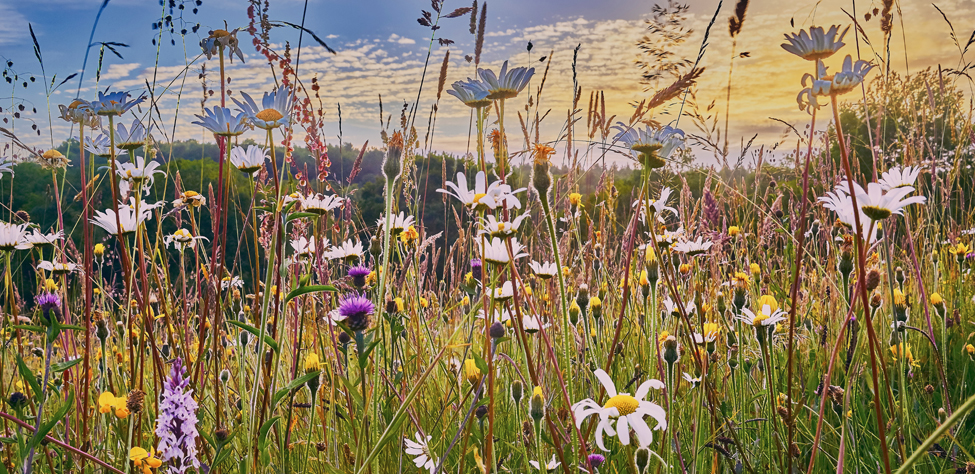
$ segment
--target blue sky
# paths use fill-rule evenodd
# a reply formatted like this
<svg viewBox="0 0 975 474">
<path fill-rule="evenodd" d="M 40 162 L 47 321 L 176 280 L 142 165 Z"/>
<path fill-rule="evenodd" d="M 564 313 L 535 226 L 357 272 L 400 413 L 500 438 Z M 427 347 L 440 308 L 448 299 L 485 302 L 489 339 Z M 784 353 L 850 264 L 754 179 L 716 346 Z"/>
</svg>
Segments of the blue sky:
<svg viewBox="0 0 975 474">
<path fill-rule="evenodd" d="M 579 80 L 583 90 L 583 110 L 591 91 L 604 91 L 609 113 L 629 118 L 633 102 L 650 96 L 639 82 L 635 41 L 645 33 L 642 20 L 650 15 L 651 1 L 490 0 L 483 65 L 496 68 L 507 58 L 517 65 L 538 65 L 537 58 L 554 50 L 552 67 L 542 102 L 553 110 L 541 129 L 548 139 L 556 139 L 571 104 L 571 54 L 580 42 Z M 398 110 L 397 104 L 414 99 L 429 41 L 429 30 L 416 23 L 421 9 L 429 9 L 429 1 L 309 1 L 306 25 L 340 53 L 330 56 L 306 38 L 300 74 L 305 80 L 318 73 L 329 120 L 326 139 L 337 142 L 337 104 L 342 104 L 345 141 L 378 143 L 378 97 L 381 93 L 387 112 Z M 732 143 L 759 133 L 757 142 L 770 147 L 786 140 L 782 126 L 768 117 L 782 118 L 801 127 L 809 118 L 794 106 L 800 78 L 809 66 L 778 48 L 784 33 L 814 25 L 849 24 L 850 0 L 782 2 L 752 1 L 737 51 L 749 51 L 752 57 L 735 62 L 731 133 Z M 0 56 L 14 62 L 13 70 L 22 75 L 35 74 L 37 82 L 13 93 L 40 112 L 32 117 L 42 131 L 42 138 L 21 136 L 34 146 L 49 145 L 51 133 L 56 143 L 67 137 L 68 129 L 57 122 L 49 132 L 40 68 L 33 54 L 27 23 L 31 23 L 40 42 L 48 75 L 64 77 L 79 70 L 100 0 L 36 0 L 28 2 L 0 1 Z M 122 60 L 106 53 L 101 87 L 139 89 L 153 74 L 156 50 L 151 41 L 158 34 L 149 27 L 163 11 L 155 0 L 110 0 L 93 39 L 126 43 Z M 934 65 L 955 66 L 959 57 L 940 16 L 928 2 L 907 0 L 900 2 L 907 18 L 905 40 L 892 42 L 893 69 L 903 71 L 905 47 L 913 69 Z M 191 1 L 183 15 L 188 24 L 201 23 L 198 34 L 188 33 L 185 53 L 179 36 L 175 47 L 164 33 L 156 78 L 164 84 L 179 76 L 186 62 L 199 54 L 198 41 L 213 27 L 246 27 L 246 1 L 204 0 L 197 15 L 190 13 Z M 433 46 L 431 69 L 419 109 L 428 111 L 434 100 L 437 70 L 448 48 L 451 55 L 448 83 L 475 73 L 462 58 L 474 49 L 466 17 L 445 21 L 439 35 L 457 41 L 449 47 Z M 703 108 L 714 99 L 722 109 L 730 52 L 726 23 L 735 2 L 725 2 L 703 63 L 708 69 L 698 88 L 698 102 Z M 445 94 L 440 105 L 434 149 L 462 153 L 467 149 L 468 111 Z M 271 71 L 250 45 L 250 36 L 243 32 L 239 34 L 247 62 L 230 67 L 232 86 L 255 95 L 272 87 Z M 190 66 L 180 101 L 179 138 L 208 138 L 188 123 L 198 111 L 201 88 L 197 77 L 201 60 Z M 717 4 L 717 0 L 692 1 L 688 25 L 696 31 L 678 54 L 695 56 L 704 29 Z M 975 23 L 975 6 L 971 0 L 938 1 L 960 31 Z M 270 18 L 299 24 L 304 3 L 296 0 L 271 1 Z M 81 97 L 93 98 L 97 49 L 92 49 Z M 72 99 L 78 86 L 76 78 L 51 97 L 52 110 Z M 272 44 L 297 43 L 296 31 L 280 28 L 272 31 Z M 160 104 L 164 114 L 176 114 L 176 94 L 171 91 Z M 879 27 L 876 19 L 863 25 L 876 43 Z M 858 17 L 879 4 L 857 0 Z M 856 54 L 852 32 L 841 54 Z M 657 117 L 666 122 L 673 119 L 674 108 L 667 108 Z M 530 38 L 535 46 L 530 58 L 524 47 Z M 470 5 L 447 1 L 444 10 Z M 29 125 L 21 119 L 15 126 L 24 134 Z M 509 128 L 512 144 L 522 134 Z M 693 126 L 684 119 L 680 126 L 693 133 Z M 865 60 L 871 53 L 861 44 Z M 9 96 L 9 89 L 0 88 L 1 95 Z M 10 105 L 0 100 L 6 114 Z"/>
</svg>

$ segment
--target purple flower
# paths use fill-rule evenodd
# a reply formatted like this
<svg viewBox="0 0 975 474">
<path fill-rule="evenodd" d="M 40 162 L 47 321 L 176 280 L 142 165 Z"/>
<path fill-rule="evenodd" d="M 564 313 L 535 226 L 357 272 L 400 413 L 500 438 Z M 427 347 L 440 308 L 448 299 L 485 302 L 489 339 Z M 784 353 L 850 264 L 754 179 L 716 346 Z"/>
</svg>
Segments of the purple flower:
<svg viewBox="0 0 975 474">
<path fill-rule="evenodd" d="M 353 284 L 360 289 L 365 286 L 366 277 L 372 272 L 368 267 L 360 265 L 356 265 L 349 268 L 347 275 L 353 280 Z"/>
<path fill-rule="evenodd" d="M 362 331 L 368 328 L 370 323 L 369 316 L 374 313 L 375 307 L 373 303 L 366 297 L 360 294 L 354 293 L 350 293 L 341 298 L 339 304 L 339 314 L 345 319 L 348 326 L 352 331 Z"/>
<path fill-rule="evenodd" d="M 477 281 L 481 281 L 482 277 L 482 261 L 476 258 L 471 260 L 470 265 L 471 263 L 471 269 L 472 275 Z"/>
<path fill-rule="evenodd" d="M 594 468 L 598 468 L 605 461 L 605 457 L 599 454 L 590 454 L 588 457 L 589 464 Z"/>
<path fill-rule="evenodd" d="M 181 358 L 176 358 L 173 363 L 170 375 L 164 385 L 159 407 L 159 412 L 155 434 L 159 437 L 158 449 L 161 460 L 168 463 L 170 473 L 186 473 L 192 466 L 196 471 L 200 468 L 196 447 L 197 429 L 197 403 L 192 396 L 192 389 L 187 388 L 189 384 Z"/>
<path fill-rule="evenodd" d="M 35 301 L 40 307 L 42 311 L 42 322 L 46 325 L 50 325 L 52 321 L 52 315 L 57 321 L 61 321 L 61 303 L 57 293 L 42 293 L 36 297 Z"/>
</svg>

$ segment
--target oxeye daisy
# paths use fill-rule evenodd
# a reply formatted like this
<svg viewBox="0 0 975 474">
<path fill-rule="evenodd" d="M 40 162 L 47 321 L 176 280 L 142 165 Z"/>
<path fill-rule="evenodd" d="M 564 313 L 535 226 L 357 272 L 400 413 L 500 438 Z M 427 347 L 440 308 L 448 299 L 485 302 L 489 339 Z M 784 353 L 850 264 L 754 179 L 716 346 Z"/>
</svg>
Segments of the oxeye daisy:
<svg viewBox="0 0 975 474">
<path fill-rule="evenodd" d="M 345 240 L 340 246 L 330 248 L 324 255 L 326 259 L 338 259 L 349 260 L 357 258 L 362 258 L 364 252 L 362 242 L 353 240 Z"/>
<path fill-rule="evenodd" d="M 556 460 L 556 456 L 553 454 L 551 459 L 544 466 L 546 471 L 554 471 L 562 464 Z M 538 470 L 542 470 L 542 467 L 538 461 L 530 460 L 529 463 L 531 466 Z"/>
<path fill-rule="evenodd" d="M 252 97 L 245 92 L 241 94 L 244 100 L 233 99 L 234 102 L 254 126 L 267 130 L 273 129 L 289 123 L 292 107 L 291 88 L 283 87 L 270 92 L 264 92 L 260 108 Z"/>
<path fill-rule="evenodd" d="M 134 120 L 128 129 L 123 122 L 116 125 L 115 142 L 116 147 L 125 150 L 132 150 L 140 148 L 145 144 L 148 134 L 148 129 L 137 119 Z"/>
<path fill-rule="evenodd" d="M 414 436 L 415 440 L 408 438 L 404 438 L 404 451 L 406 454 L 414 457 L 413 462 L 417 468 L 424 469 L 432 473 L 436 470 L 438 460 L 432 455 L 428 444 L 432 438 L 431 436 L 423 437 L 418 431 Z"/>
<path fill-rule="evenodd" d="M 481 252 L 481 256 L 483 260 L 497 265 L 503 265 L 507 264 L 511 261 L 505 241 L 495 237 L 489 241 L 485 241 L 483 247 L 480 248 Z M 528 256 L 528 254 L 521 251 L 525 248 L 514 238 L 510 240 L 512 249 L 511 254 L 515 260 Z"/>
<path fill-rule="evenodd" d="M 295 256 L 300 259 L 306 259 L 315 255 L 316 245 L 314 240 L 310 240 L 303 236 L 300 236 L 299 238 L 291 240 L 290 243 L 294 251 Z"/>
<path fill-rule="evenodd" d="M 134 99 L 129 99 L 131 93 L 124 91 L 110 93 L 98 92 L 98 99 L 90 103 L 91 111 L 100 116 L 118 116 L 122 115 L 135 106 L 145 100 L 145 93 Z"/>
<path fill-rule="evenodd" d="M 238 40 L 236 36 L 239 28 L 229 31 L 223 29 L 211 30 L 206 38 L 202 39 L 200 43 L 201 48 L 208 59 L 212 59 L 212 57 L 219 54 L 219 48 L 228 48 L 227 56 L 232 63 L 235 55 L 243 62 L 244 60 L 240 49 Z"/>
<path fill-rule="evenodd" d="M 93 137 L 89 135 L 85 137 L 85 149 L 87 152 L 100 157 L 107 157 L 111 156 L 111 142 L 109 136 L 103 133 L 99 133 L 97 136 Z"/>
<path fill-rule="evenodd" d="M 797 34 L 786 34 L 785 38 L 788 42 L 781 45 L 783 49 L 804 59 L 812 61 L 828 58 L 845 45 L 842 41 L 849 28 L 845 28 L 842 32 L 839 32 L 839 25 L 832 25 L 827 32 L 821 27 L 811 27 L 808 32 L 802 30 Z"/>
<path fill-rule="evenodd" d="M 76 99 L 68 105 L 59 104 L 60 118 L 65 121 L 80 124 L 94 129 L 100 127 L 100 118 L 92 111 L 90 103 L 84 100 Z"/>
<path fill-rule="evenodd" d="M 126 187 L 131 186 L 141 190 L 145 193 L 148 194 L 154 182 L 155 175 L 159 174 L 165 177 L 167 173 L 160 169 L 160 163 L 153 160 L 147 161 L 143 156 L 136 156 L 134 161 L 118 164 L 116 171 L 121 180 Z M 122 194 L 126 194 L 127 189 L 122 189 Z"/>
<path fill-rule="evenodd" d="M 823 79 L 830 79 L 830 85 L 829 93 L 833 96 L 837 96 L 848 93 L 857 87 L 864 81 L 866 76 L 874 66 L 867 61 L 859 60 L 853 62 L 851 56 L 847 55 L 842 65 L 842 69 L 838 72 L 831 76 L 824 76 Z"/>
<path fill-rule="evenodd" d="M 666 413 L 662 407 L 645 399 L 651 389 L 660 389 L 664 387 L 663 383 L 655 379 L 648 380 L 641 384 L 634 395 L 626 393 L 618 393 L 615 384 L 608 374 L 600 368 L 593 373 L 603 386 L 609 399 L 601 406 L 592 399 L 586 399 L 576 403 L 572 407 L 576 421 L 577 428 L 581 428 L 582 423 L 591 415 L 599 415 L 599 421 L 595 433 L 597 445 L 602 451 L 609 451 L 605 445 L 603 435 L 618 436 L 622 445 L 630 445 L 630 429 L 636 433 L 639 447 L 647 447 L 653 440 L 652 430 L 644 419 L 648 414 L 655 422 L 655 430 L 663 430 L 667 428 Z"/>
<path fill-rule="evenodd" d="M 902 167 L 896 166 L 884 172 L 878 182 L 884 189 L 889 190 L 904 187 L 913 187 L 922 170 L 921 168 L 912 166 Z"/>
<path fill-rule="evenodd" d="M 504 282 L 501 286 L 493 288 L 485 288 L 485 292 L 496 301 L 502 302 L 506 301 L 514 296 L 514 289 L 511 281 L 509 280 Z"/>
<path fill-rule="evenodd" d="M 689 256 L 697 256 L 705 253 L 712 247 L 713 242 L 703 240 L 703 237 L 698 237 L 695 241 L 687 240 L 682 241 L 672 246 L 673 251 L 683 253 Z"/>
<path fill-rule="evenodd" d="M 406 216 L 405 212 L 401 212 L 392 216 L 390 222 L 390 229 L 391 235 L 396 236 L 414 223 L 414 216 Z M 386 218 L 382 215 L 377 221 L 377 226 L 384 231 Z"/>
<path fill-rule="evenodd" d="M 927 199 L 923 196 L 907 196 L 915 190 L 910 186 L 902 186 L 885 191 L 884 186 L 879 183 L 869 183 L 866 190 L 854 183 L 858 205 L 863 213 L 875 221 L 880 221 L 894 214 L 901 215 L 905 207 L 912 204 L 923 204 Z M 839 185 L 843 187 L 846 183 Z"/>
<path fill-rule="evenodd" d="M 35 228 L 23 236 L 23 241 L 29 243 L 35 247 L 42 247 L 54 245 L 57 241 L 64 239 L 64 231 L 59 231 L 46 234 L 38 232 Z"/>
<path fill-rule="evenodd" d="M 204 127 L 217 136 L 238 136 L 248 129 L 245 113 L 240 113 L 235 116 L 229 108 L 218 106 L 213 107 L 204 109 L 204 115 L 194 115 L 200 120 L 192 122 L 192 124 Z"/>
<path fill-rule="evenodd" d="M 516 234 L 523 220 L 529 217 L 529 213 L 523 213 L 510 222 L 503 221 L 498 219 L 492 214 L 488 214 L 485 219 L 481 219 L 481 229 L 478 234 L 484 234 L 496 237 L 509 237 Z"/>
<path fill-rule="evenodd" d="M 497 181 L 487 185 L 486 174 L 480 170 L 475 177 L 475 184 L 473 188 L 468 188 L 466 175 L 462 173 L 457 173 L 457 183 L 449 182 L 444 183 L 450 190 L 440 188 L 437 192 L 448 194 L 457 198 L 471 210 L 493 210 L 503 205 L 510 209 L 521 209 L 521 204 L 515 194 L 524 191 L 525 187 L 513 191 L 510 186 Z"/>
<path fill-rule="evenodd" d="M 757 314 L 746 308 L 741 308 L 742 315 L 737 317 L 741 321 L 754 327 L 756 338 L 760 344 L 765 344 L 769 335 L 773 332 L 777 324 L 787 320 L 787 312 L 777 309 L 773 309 L 772 305 L 768 304 L 763 304 L 760 310 Z"/>
<path fill-rule="evenodd" d="M 551 262 L 547 262 L 541 263 L 533 260 L 529 265 L 529 266 L 535 274 L 538 277 L 542 279 L 550 279 L 556 276 L 558 270 L 555 264 Z"/>
<path fill-rule="evenodd" d="M 25 241 L 26 230 L 29 224 L 12 224 L 4 222 L 0 222 L 0 251 L 6 251 L 30 249 L 32 245 Z"/>
<path fill-rule="evenodd" d="M 304 211 L 322 215 L 340 207 L 346 202 L 345 198 L 334 195 L 312 194 L 307 196 L 299 195 L 299 201 L 301 204 L 301 209 Z"/>
<path fill-rule="evenodd" d="M 54 262 L 45 260 L 38 262 L 37 269 L 46 271 L 56 275 L 62 275 L 75 272 L 81 270 L 81 266 L 77 264 L 68 262 Z"/>
<path fill-rule="evenodd" d="M 250 145 L 245 149 L 240 146 L 234 147 L 231 151 L 231 163 L 241 171 L 255 176 L 263 167 L 268 157 L 267 152 L 255 145 Z"/>
<path fill-rule="evenodd" d="M 177 231 L 170 235 L 164 237 L 164 243 L 168 246 L 174 246 L 181 252 L 187 249 L 195 248 L 196 242 L 203 240 L 209 240 L 203 236 L 193 236 L 191 232 L 186 229 L 178 229 Z"/>
<path fill-rule="evenodd" d="M 684 132 L 670 126 L 666 126 L 659 128 L 646 127 L 638 128 L 619 122 L 612 128 L 618 132 L 614 139 L 631 150 L 640 163 L 651 169 L 655 169 L 663 167 L 670 156 L 683 145 L 684 137 Z"/>
<path fill-rule="evenodd" d="M 489 93 L 488 98 L 493 100 L 500 99 L 514 98 L 527 86 L 534 73 L 534 68 L 519 67 L 508 70 L 508 61 L 505 60 L 500 71 L 496 76 L 492 70 L 486 69 L 478 69 L 477 72 L 481 79 L 485 83 Z"/>
<path fill-rule="evenodd" d="M 459 81 L 455 82 L 451 85 L 451 89 L 446 92 L 460 100 L 466 105 L 472 108 L 484 107 L 490 105 L 493 101 L 488 97 L 490 94 L 487 84 L 481 81 L 469 78 L 465 81 Z"/>
<path fill-rule="evenodd" d="M 664 220 L 662 215 L 664 211 L 670 212 L 672 215 L 677 216 L 678 212 L 674 207 L 667 206 L 672 194 L 672 188 L 666 187 L 661 190 L 660 197 L 656 199 L 647 199 L 642 202 L 640 219 L 643 223 L 647 222 L 647 215 L 656 216 L 658 221 L 663 222 Z M 637 199 L 632 206 L 635 210 L 640 203 Z"/>
</svg>

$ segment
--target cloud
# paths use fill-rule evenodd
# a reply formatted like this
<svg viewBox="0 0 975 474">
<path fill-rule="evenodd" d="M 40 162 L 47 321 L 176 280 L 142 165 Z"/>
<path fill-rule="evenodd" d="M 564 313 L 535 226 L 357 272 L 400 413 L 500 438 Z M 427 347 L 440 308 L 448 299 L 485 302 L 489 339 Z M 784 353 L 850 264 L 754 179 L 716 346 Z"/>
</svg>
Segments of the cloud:
<svg viewBox="0 0 975 474">
<path fill-rule="evenodd" d="M 124 64 L 113 64 L 109 65 L 108 70 L 101 74 L 101 81 L 113 81 L 126 78 L 132 73 L 132 71 L 139 67 L 139 63 L 126 63 Z"/>
<path fill-rule="evenodd" d="M 396 34 L 392 34 L 387 41 L 390 42 L 406 45 L 415 44 L 416 41 L 410 38 L 402 37 Z"/>
<path fill-rule="evenodd" d="M 22 14 L 17 11 L 11 3 L 0 2 L 0 45 L 4 45 L 15 44 L 24 41 L 28 37 L 27 28 L 28 21 Z"/>
</svg>

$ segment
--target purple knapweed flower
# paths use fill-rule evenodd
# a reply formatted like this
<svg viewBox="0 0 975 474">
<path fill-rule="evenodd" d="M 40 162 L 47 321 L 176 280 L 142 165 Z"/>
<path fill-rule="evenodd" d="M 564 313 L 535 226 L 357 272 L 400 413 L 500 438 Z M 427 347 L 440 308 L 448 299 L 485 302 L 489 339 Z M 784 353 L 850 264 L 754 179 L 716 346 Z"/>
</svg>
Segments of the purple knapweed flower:
<svg viewBox="0 0 975 474">
<path fill-rule="evenodd" d="M 350 330 L 357 332 L 363 331 L 369 327 L 370 323 L 370 316 L 375 312 L 375 306 L 368 298 L 360 294 L 354 293 L 350 293 L 341 298 L 339 304 L 339 313 L 345 320 Z"/>
<path fill-rule="evenodd" d="M 366 277 L 372 272 L 368 267 L 361 265 L 356 265 L 351 267 L 350 267 L 347 274 L 353 280 L 353 284 L 358 288 L 363 288 L 366 283 Z"/>
</svg>

